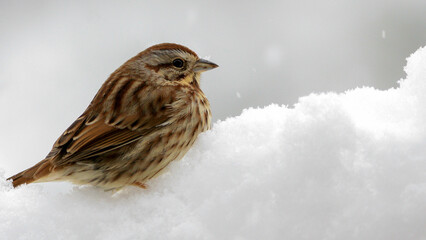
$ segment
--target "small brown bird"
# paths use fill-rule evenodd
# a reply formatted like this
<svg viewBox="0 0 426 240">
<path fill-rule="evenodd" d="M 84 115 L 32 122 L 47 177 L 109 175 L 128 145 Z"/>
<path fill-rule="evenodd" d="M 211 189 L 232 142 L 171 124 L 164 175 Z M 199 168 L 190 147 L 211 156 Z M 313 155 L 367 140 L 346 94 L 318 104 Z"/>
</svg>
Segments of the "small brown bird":
<svg viewBox="0 0 426 240">
<path fill-rule="evenodd" d="M 186 47 L 176 44 L 164 43 L 150 47 L 129 60 L 111 74 L 82 115 L 61 135 L 46 158 L 34 166 L 11 177 L 14 188 L 24 183 L 57 181 L 70 181 L 76 184 L 97 186 L 108 190 L 119 189 L 129 184 L 145 188 L 145 182 L 158 174 L 172 161 L 182 158 L 192 145 L 200 133 L 210 128 L 211 114 L 209 102 L 200 88 L 200 73 L 218 67 L 218 65 L 198 57 L 196 53 Z"/>
</svg>

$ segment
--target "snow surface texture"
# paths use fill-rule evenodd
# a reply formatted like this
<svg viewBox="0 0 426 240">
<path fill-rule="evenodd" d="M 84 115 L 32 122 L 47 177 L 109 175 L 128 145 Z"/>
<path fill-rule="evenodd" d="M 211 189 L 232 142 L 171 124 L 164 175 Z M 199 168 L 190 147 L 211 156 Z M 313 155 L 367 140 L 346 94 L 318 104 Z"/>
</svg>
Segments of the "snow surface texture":
<svg viewBox="0 0 426 240">
<path fill-rule="evenodd" d="M 131 187 L 115 194 L 90 187 L 75 187 L 68 193 L 50 193 L 43 188 L 44 184 L 34 184 L 13 189 L 2 175 L 0 182 L 0 231 L 2 239 L 376 239 L 426 239 L 426 48 L 422 48 L 410 57 L 406 68 L 407 78 L 401 81 L 399 88 L 382 91 L 371 88 L 359 88 L 340 94 L 332 93 L 314 94 L 301 98 L 294 108 L 273 105 L 260 109 L 246 109 L 240 116 L 216 123 L 212 130 L 200 136 L 196 144 L 183 160 L 172 164 L 167 173 L 150 182 L 148 191 Z"/>
</svg>

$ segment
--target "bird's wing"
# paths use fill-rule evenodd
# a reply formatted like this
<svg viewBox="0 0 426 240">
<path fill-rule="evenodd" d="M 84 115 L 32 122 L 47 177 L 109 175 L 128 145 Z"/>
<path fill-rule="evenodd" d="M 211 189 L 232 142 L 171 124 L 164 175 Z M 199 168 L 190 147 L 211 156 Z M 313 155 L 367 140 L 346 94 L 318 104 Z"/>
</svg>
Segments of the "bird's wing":
<svg viewBox="0 0 426 240">
<path fill-rule="evenodd" d="M 129 79 L 122 79 L 112 83 L 105 83 L 87 109 L 59 138 L 46 158 L 51 160 L 54 166 L 58 166 L 71 164 L 96 156 L 98 156 L 131 143 L 141 138 L 145 135 L 167 124 L 170 119 L 171 111 L 171 105 L 174 97 L 171 90 L 167 87 L 160 87 L 148 86 L 142 82 Z M 113 90 L 104 90 L 109 87 L 119 89 Z"/>
</svg>

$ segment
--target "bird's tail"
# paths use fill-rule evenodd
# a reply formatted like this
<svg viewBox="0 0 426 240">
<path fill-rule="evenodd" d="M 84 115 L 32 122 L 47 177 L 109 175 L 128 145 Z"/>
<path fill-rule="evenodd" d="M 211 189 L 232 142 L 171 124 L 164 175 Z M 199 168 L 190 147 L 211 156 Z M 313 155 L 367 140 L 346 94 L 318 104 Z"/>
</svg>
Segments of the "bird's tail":
<svg viewBox="0 0 426 240">
<path fill-rule="evenodd" d="M 13 182 L 13 187 L 16 187 L 22 184 L 28 184 L 40 179 L 48 175 L 52 172 L 53 166 L 49 160 L 46 159 L 41 161 L 32 167 L 25 170 L 15 175 L 8 178 L 7 180 L 12 180 Z"/>
</svg>

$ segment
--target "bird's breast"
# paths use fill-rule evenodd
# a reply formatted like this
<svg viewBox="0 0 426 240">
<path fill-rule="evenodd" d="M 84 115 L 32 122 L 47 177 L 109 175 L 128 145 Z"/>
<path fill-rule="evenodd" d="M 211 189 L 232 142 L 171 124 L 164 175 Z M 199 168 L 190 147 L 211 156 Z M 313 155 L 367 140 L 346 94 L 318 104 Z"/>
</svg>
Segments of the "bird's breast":
<svg viewBox="0 0 426 240">
<path fill-rule="evenodd" d="M 159 125 L 156 130 L 149 133 L 138 141 L 132 151 L 126 154 L 126 158 L 136 162 L 132 168 L 135 173 L 132 181 L 143 182 L 155 176 L 171 162 L 171 161 L 181 159 L 194 143 L 198 135 L 202 132 L 210 129 L 211 119 L 211 114 L 209 102 L 202 92 L 195 91 L 186 93 L 185 95 L 171 105 L 171 115 L 169 120 L 163 124 Z"/>
</svg>

